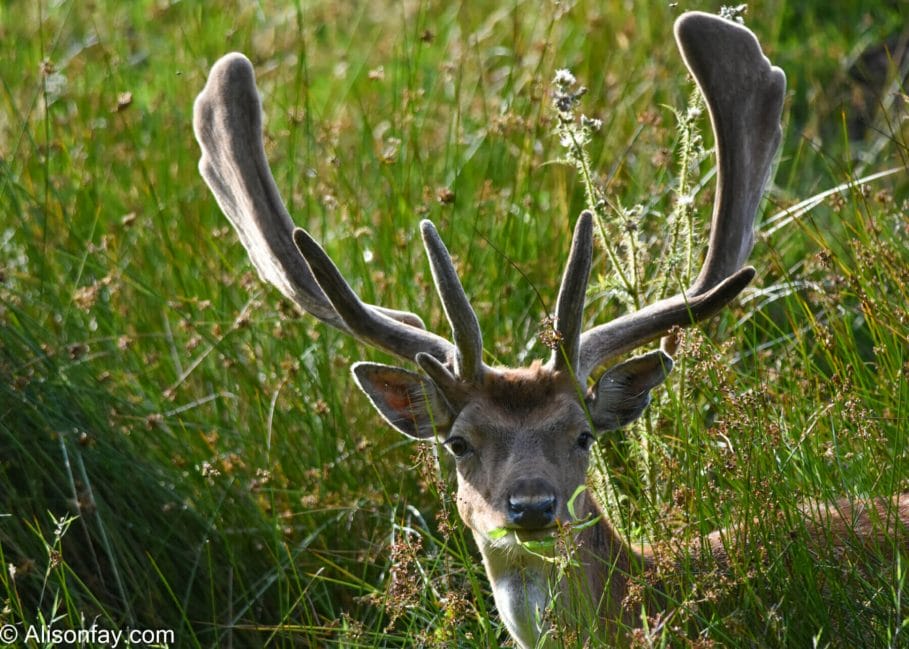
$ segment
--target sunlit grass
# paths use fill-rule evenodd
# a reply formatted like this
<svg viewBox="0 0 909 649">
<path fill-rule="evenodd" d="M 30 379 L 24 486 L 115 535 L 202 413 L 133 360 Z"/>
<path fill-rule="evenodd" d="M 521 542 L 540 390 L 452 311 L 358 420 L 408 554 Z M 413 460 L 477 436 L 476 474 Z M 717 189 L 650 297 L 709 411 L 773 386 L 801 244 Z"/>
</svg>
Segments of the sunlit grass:
<svg viewBox="0 0 909 649">
<path fill-rule="evenodd" d="M 81 628 L 96 619 L 109 627 L 173 628 L 181 646 L 494 646 L 505 641 L 475 549 L 453 510 L 447 464 L 384 427 L 348 378 L 351 360 L 381 357 L 304 318 L 259 280 L 198 174 L 190 108 L 213 60 L 229 50 L 245 51 L 254 62 L 266 113 L 266 149 L 293 217 L 322 240 L 364 299 L 417 312 L 438 332 L 446 329 L 419 246 L 416 222 L 431 217 L 452 250 L 486 335 L 488 359 L 515 364 L 543 355 L 538 323 L 551 310 L 574 219 L 586 201 L 576 170 L 563 164 L 549 95 L 555 70 L 568 67 L 589 89 L 583 108 L 604 123 L 589 145 L 591 167 L 614 205 L 643 206 L 641 241 L 658 250 L 678 179 L 676 110 L 685 110 L 691 91 L 669 35 L 676 12 L 665 3 L 294 3 L 235 4 L 150 2 L 22 3 L 0 6 L 0 33 L 8 47 L 0 66 L 0 623 Z M 814 558 L 790 536 L 800 523 L 795 507 L 805 499 L 894 494 L 907 488 L 906 437 L 909 396 L 907 176 L 903 172 L 837 193 L 758 241 L 753 258 L 760 280 L 730 312 L 684 338 L 674 381 L 661 393 L 647 424 L 600 442 L 615 499 L 608 514 L 633 539 L 670 543 L 743 521 L 758 561 L 734 566 L 730 575 L 681 574 L 682 593 L 670 623 L 649 622 L 653 647 L 712 641 L 734 646 L 900 646 L 904 632 L 905 566 Z M 755 2 L 746 17 L 774 61 L 789 74 L 788 124 L 768 214 L 874 172 L 906 165 L 906 134 L 901 112 L 879 120 L 859 142 L 844 136 L 853 89 L 845 69 L 863 51 L 906 23 L 899 5 L 867 9 L 863 3 L 789 3 Z M 590 294 L 590 323 L 621 313 L 620 303 L 603 289 Z M 696 223 L 707 222 L 710 182 L 695 198 Z M 712 172 L 709 156 L 698 165 L 699 180 Z M 607 260 L 598 259 L 595 274 L 608 276 Z"/>
</svg>

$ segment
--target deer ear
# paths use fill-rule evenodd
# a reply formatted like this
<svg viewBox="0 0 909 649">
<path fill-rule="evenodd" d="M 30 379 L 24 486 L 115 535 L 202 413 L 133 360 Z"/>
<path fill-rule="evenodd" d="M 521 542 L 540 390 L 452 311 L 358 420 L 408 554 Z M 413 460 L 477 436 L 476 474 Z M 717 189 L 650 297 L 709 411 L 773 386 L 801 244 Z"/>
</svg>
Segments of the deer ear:
<svg viewBox="0 0 909 649">
<path fill-rule="evenodd" d="M 660 349 L 630 359 L 611 368 L 602 375 L 588 395 L 587 406 L 594 424 L 598 430 L 605 431 L 618 429 L 639 418 L 651 400 L 650 391 L 662 383 L 671 371 L 673 366 L 672 359 Z"/>
<path fill-rule="evenodd" d="M 366 394 L 375 408 L 390 425 L 407 436 L 419 440 L 427 440 L 446 435 L 453 419 L 451 410 L 433 382 L 414 372 L 395 367 L 374 363 L 360 362 L 352 365 L 352 371 L 358 385 Z"/>
</svg>

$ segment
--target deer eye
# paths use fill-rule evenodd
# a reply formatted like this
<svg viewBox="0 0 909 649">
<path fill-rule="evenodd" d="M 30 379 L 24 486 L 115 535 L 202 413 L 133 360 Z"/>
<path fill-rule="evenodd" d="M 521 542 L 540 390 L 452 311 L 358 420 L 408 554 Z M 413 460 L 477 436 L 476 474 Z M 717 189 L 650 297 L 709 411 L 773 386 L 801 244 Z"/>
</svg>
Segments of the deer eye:
<svg viewBox="0 0 909 649">
<path fill-rule="evenodd" d="M 446 439 L 443 443 L 445 446 L 457 459 L 461 459 L 473 452 L 473 448 L 471 446 L 463 437 L 457 436 L 453 436 Z"/>
<path fill-rule="evenodd" d="M 584 431 L 578 436 L 577 441 L 577 445 L 580 449 L 584 451 L 588 451 L 596 440 L 592 433 L 589 431 Z"/>
</svg>

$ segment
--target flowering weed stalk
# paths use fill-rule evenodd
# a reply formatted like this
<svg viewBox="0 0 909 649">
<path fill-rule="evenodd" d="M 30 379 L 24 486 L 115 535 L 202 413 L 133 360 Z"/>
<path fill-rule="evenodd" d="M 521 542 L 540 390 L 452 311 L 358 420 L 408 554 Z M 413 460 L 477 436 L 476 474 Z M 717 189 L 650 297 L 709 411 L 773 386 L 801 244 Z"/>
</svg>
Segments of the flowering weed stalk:
<svg viewBox="0 0 909 649">
<path fill-rule="evenodd" d="M 631 243 L 625 248 L 634 251 L 634 242 L 627 241 L 628 237 L 621 237 L 617 246 L 608 233 L 611 224 L 610 212 L 627 222 L 625 210 L 615 208 L 608 210 L 610 206 L 603 190 L 595 181 L 587 148 L 594 134 L 602 128 L 602 121 L 578 112 L 580 101 L 587 91 L 586 87 L 578 85 L 575 77 L 568 69 L 558 69 L 554 77 L 553 106 L 557 111 L 556 133 L 565 152 L 564 162 L 575 167 L 580 175 L 585 193 L 587 208 L 596 216 L 595 220 L 603 247 L 609 259 L 613 275 L 605 281 L 626 307 L 638 307 L 634 254 L 631 264 L 623 263 L 620 258 L 622 243 Z M 629 228 L 621 228 L 627 232 Z"/>
<path fill-rule="evenodd" d="M 589 117 L 578 110 L 581 99 L 588 92 L 568 69 L 558 69 L 554 77 L 553 105 L 557 113 L 556 133 L 565 152 L 564 162 L 577 168 L 584 189 L 587 206 L 595 215 L 600 239 L 611 265 L 612 275 L 604 280 L 609 292 L 619 299 L 625 308 L 639 309 L 646 292 L 642 266 L 643 257 L 639 240 L 639 226 L 644 213 L 643 205 L 626 207 L 616 200 L 607 198 L 603 187 L 598 184 L 592 171 L 588 147 L 594 136 L 602 127 L 601 120 Z M 673 109 L 677 124 L 678 141 L 677 152 L 679 170 L 673 193 L 672 209 L 665 219 L 668 234 L 666 247 L 653 275 L 662 278 L 654 295 L 647 295 L 648 299 L 659 298 L 677 290 L 676 283 L 688 285 L 694 263 L 693 252 L 699 243 L 692 224 L 694 202 L 699 185 L 692 178 L 705 154 L 698 122 L 704 111 L 703 97 L 696 90 L 691 96 L 684 112 Z"/>
<path fill-rule="evenodd" d="M 675 282 L 684 287 L 689 286 L 694 265 L 693 252 L 700 244 L 693 225 L 694 206 L 696 194 L 700 187 L 692 178 L 698 173 L 699 164 L 706 154 L 698 126 L 698 122 L 704 111 L 704 99 L 696 89 L 691 95 L 685 112 L 673 109 L 676 120 L 679 139 L 677 148 L 678 172 L 671 211 L 666 219 L 668 234 L 668 245 L 661 259 L 657 276 L 662 278 L 656 297 L 663 297 L 678 290 L 678 286 L 670 285 Z"/>
<path fill-rule="evenodd" d="M 554 76 L 553 105 L 557 113 L 556 133 L 565 152 L 564 162 L 577 168 L 584 189 L 587 206 L 595 215 L 600 241 L 610 263 L 611 273 L 600 281 L 599 290 L 617 299 L 626 311 L 638 310 L 644 304 L 689 287 L 694 263 L 694 251 L 700 245 L 693 224 L 695 198 L 700 186 L 697 177 L 700 162 L 706 154 L 698 125 L 705 107 L 700 91 L 692 92 L 685 111 L 672 109 L 676 119 L 678 171 L 671 194 L 671 208 L 667 214 L 647 210 L 646 215 L 653 214 L 661 234 L 655 238 L 662 248 L 654 264 L 645 263 L 651 258 L 641 232 L 646 211 L 642 204 L 626 207 L 619 201 L 608 197 L 592 171 L 588 146 L 603 123 L 580 112 L 580 101 L 587 91 L 569 70 L 559 69 Z M 653 407 L 649 414 L 633 426 L 639 430 L 638 459 L 645 491 L 656 499 L 652 446 L 659 443 L 653 431 L 652 418 L 658 409 Z M 610 506 L 616 504 L 616 495 L 601 457 L 596 457 L 598 492 Z"/>
</svg>

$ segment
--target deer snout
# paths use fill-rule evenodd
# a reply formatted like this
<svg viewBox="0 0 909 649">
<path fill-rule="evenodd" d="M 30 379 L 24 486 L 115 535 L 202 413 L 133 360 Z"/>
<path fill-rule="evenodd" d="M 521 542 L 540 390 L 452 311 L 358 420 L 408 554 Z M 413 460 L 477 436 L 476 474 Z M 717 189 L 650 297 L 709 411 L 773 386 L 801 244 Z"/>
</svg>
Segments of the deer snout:
<svg viewBox="0 0 909 649">
<path fill-rule="evenodd" d="M 538 479 L 517 481 L 507 497 L 509 524 L 528 530 L 538 530 L 551 526 L 555 520 L 557 500 L 554 489 L 545 481 Z"/>
</svg>

